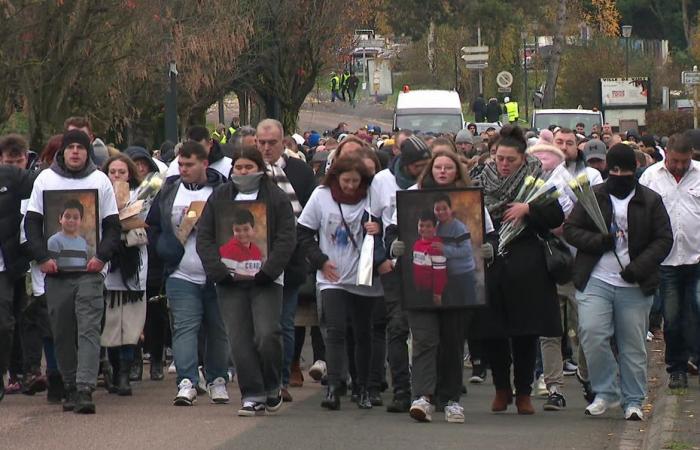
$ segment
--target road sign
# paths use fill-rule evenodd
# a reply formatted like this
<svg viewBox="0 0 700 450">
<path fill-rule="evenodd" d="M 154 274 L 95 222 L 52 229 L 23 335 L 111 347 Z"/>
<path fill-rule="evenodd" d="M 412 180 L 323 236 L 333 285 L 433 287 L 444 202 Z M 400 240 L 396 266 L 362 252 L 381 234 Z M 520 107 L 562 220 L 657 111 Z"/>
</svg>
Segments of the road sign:
<svg viewBox="0 0 700 450">
<path fill-rule="evenodd" d="M 480 46 L 466 47 L 466 46 L 461 48 L 462 55 L 461 59 L 467 63 L 466 68 L 469 69 L 483 69 L 487 67 L 483 64 L 488 63 L 489 55 L 489 46 Z M 477 68 L 475 66 L 478 64 Z"/>
<path fill-rule="evenodd" d="M 483 70 L 489 67 L 487 62 L 483 62 L 481 63 L 469 63 L 465 65 L 465 68 L 468 69 Z"/>
<path fill-rule="evenodd" d="M 488 53 L 489 51 L 489 47 L 487 46 L 478 46 L 466 47 L 466 46 L 461 48 L 462 53 L 466 54 L 483 53 Z"/>
<path fill-rule="evenodd" d="M 686 85 L 699 85 L 700 83 L 700 71 L 683 71 L 682 74 L 682 83 Z"/>
<path fill-rule="evenodd" d="M 501 71 L 503 72 L 498 73 L 496 78 L 496 82 L 499 87 L 504 88 L 509 88 L 513 83 L 513 76 L 510 72 L 506 71 Z"/>
<path fill-rule="evenodd" d="M 501 93 L 509 93 L 511 92 L 511 88 L 509 87 L 498 87 L 497 91 Z"/>
<path fill-rule="evenodd" d="M 465 62 L 483 62 L 488 61 L 488 54 L 466 54 L 461 57 Z"/>
</svg>

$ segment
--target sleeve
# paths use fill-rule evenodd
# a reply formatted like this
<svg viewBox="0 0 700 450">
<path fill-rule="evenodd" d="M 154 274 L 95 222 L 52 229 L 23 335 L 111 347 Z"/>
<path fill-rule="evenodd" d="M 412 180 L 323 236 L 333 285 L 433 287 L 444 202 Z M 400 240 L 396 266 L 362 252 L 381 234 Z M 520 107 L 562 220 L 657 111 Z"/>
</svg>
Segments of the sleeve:
<svg viewBox="0 0 700 450">
<path fill-rule="evenodd" d="M 297 237 L 295 227 L 295 218 L 291 203 L 288 199 L 285 193 L 275 186 L 278 191 L 278 194 L 274 212 L 276 216 L 275 234 L 271 240 L 271 250 L 266 261 L 260 270 L 271 278 L 275 279 L 283 272 L 291 257 L 296 247 Z"/>
<path fill-rule="evenodd" d="M 457 236 L 449 236 L 456 239 L 456 242 L 444 242 L 444 256 L 447 258 L 455 258 L 464 257 L 467 253 L 467 246 L 471 245 L 469 239 L 461 239 L 468 235 L 469 231 L 463 223 L 455 219 L 454 223 L 459 227 Z"/>
<path fill-rule="evenodd" d="M 56 235 L 52 235 L 47 241 L 47 249 L 54 258 L 60 253 L 61 249 L 60 241 L 61 240 L 57 239 Z"/>
<path fill-rule="evenodd" d="M 207 201 L 201 217 L 197 225 L 196 249 L 206 273 L 210 280 L 218 283 L 225 279 L 229 276 L 229 272 L 226 266 L 221 260 L 217 243 L 216 234 L 216 211 L 214 205 L 214 199 L 216 194 L 212 194 Z"/>
<path fill-rule="evenodd" d="M 587 167 L 586 170 L 588 172 L 588 176 L 590 181 L 590 185 L 593 186 L 600 184 L 602 184 L 604 181 L 600 172 L 596 169 L 591 167 Z"/>
<path fill-rule="evenodd" d="M 564 237 L 567 243 L 584 252 L 594 254 L 604 254 L 608 249 L 604 244 L 605 236 L 599 232 L 581 204 L 577 203 L 564 224 Z"/>
<path fill-rule="evenodd" d="M 28 248 L 32 258 L 39 264 L 42 264 L 51 258 L 48 252 L 43 228 L 44 220 L 44 216 L 41 214 L 34 211 L 28 211 L 25 217 L 25 232 L 27 239 Z"/>
<path fill-rule="evenodd" d="M 363 226 L 371 217 L 371 221 L 379 224 L 380 234 L 374 236 L 373 265 L 375 269 L 385 261 L 387 260 L 387 251 L 385 247 L 383 235 L 383 230 L 384 228 L 382 223 L 381 218 L 370 216 L 368 212 L 365 212 L 362 219 Z M 364 225 L 363 227 L 363 233 L 364 231 Z"/>
<path fill-rule="evenodd" d="M 33 212 L 42 215 L 44 211 L 43 206 L 43 188 L 42 177 L 38 177 L 35 182 L 33 188 L 29 197 L 29 201 L 27 205 L 27 212 Z"/>
<path fill-rule="evenodd" d="M 431 256 L 432 271 L 433 281 L 433 293 L 436 295 L 442 295 L 446 286 L 447 282 L 447 261 L 445 256 L 436 252 L 437 253 Z"/>
<path fill-rule="evenodd" d="M 149 227 L 146 229 L 149 242 L 153 249 L 154 249 L 162 231 L 161 224 L 161 214 L 160 210 L 161 206 L 161 195 L 163 191 L 161 190 L 154 198 L 150 209 L 146 218 L 146 222 Z"/>
<path fill-rule="evenodd" d="M 321 251 L 317 238 L 318 232 L 321 226 L 321 218 L 320 205 L 317 200 L 319 190 L 317 189 L 310 198 L 299 219 L 297 226 L 297 238 L 299 246 L 314 270 L 320 270 L 329 257 Z"/>
<path fill-rule="evenodd" d="M 651 234 L 651 238 L 649 243 L 639 255 L 630 262 L 626 269 L 630 270 L 634 275 L 635 279 L 640 280 L 644 279 L 654 272 L 663 261 L 671 250 L 673 243 L 673 235 L 669 217 L 665 207 L 660 196 L 655 195 L 655 200 L 650 212 L 652 216 L 650 222 Z"/>
<path fill-rule="evenodd" d="M 96 250 L 96 257 L 101 261 L 106 263 L 110 261 L 113 255 L 119 248 L 121 236 L 121 228 L 116 201 L 116 197 L 111 183 L 106 175 L 102 175 L 103 183 L 98 191 L 100 196 L 100 203 L 99 207 L 100 211 L 102 235 Z"/>
</svg>

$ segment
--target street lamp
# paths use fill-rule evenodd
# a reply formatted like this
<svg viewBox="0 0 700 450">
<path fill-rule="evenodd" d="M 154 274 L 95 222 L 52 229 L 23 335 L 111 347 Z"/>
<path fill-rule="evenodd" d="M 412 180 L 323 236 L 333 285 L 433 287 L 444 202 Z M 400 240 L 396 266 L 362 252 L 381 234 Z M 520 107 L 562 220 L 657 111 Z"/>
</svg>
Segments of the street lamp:
<svg viewBox="0 0 700 450">
<path fill-rule="evenodd" d="M 525 112 L 525 116 L 526 124 L 529 120 L 528 91 L 528 77 L 527 56 L 526 43 L 527 35 L 527 31 L 521 31 L 521 37 L 523 44 L 523 57 L 524 79 L 524 96 Z"/>
<path fill-rule="evenodd" d="M 622 35 L 625 39 L 625 77 L 628 78 L 629 76 L 629 39 L 631 35 L 632 31 L 632 25 L 624 25 L 620 28 L 622 28 Z"/>
</svg>

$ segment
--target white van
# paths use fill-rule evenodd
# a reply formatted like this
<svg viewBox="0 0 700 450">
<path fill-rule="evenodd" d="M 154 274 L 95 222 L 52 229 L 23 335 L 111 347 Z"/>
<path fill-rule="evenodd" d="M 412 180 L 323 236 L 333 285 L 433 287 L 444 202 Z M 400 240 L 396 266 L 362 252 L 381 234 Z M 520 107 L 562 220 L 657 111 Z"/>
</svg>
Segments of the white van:
<svg viewBox="0 0 700 450">
<path fill-rule="evenodd" d="M 577 123 L 584 123 L 587 134 L 591 132 L 593 125 L 600 127 L 603 123 L 603 116 L 601 112 L 596 110 L 574 109 L 538 109 L 533 113 L 532 122 L 532 128 L 539 130 L 546 129 L 551 125 L 555 125 L 561 128 L 568 128 L 574 130 Z"/>
<path fill-rule="evenodd" d="M 456 133 L 464 128 L 464 122 L 459 95 L 456 91 L 438 90 L 416 90 L 412 91 L 399 93 L 395 110 L 393 126 L 394 130 L 409 130 L 424 133 L 430 132 L 435 133 Z"/>
</svg>

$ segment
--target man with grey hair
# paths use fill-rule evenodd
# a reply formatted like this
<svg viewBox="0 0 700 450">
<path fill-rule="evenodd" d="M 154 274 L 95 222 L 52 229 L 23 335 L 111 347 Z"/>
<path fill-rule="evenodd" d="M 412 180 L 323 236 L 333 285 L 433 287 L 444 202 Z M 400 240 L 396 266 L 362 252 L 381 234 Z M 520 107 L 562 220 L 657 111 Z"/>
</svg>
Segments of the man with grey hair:
<svg viewBox="0 0 700 450">
<path fill-rule="evenodd" d="M 258 149 L 262 155 L 267 166 L 267 170 L 273 180 L 289 197 L 295 215 L 297 219 L 316 186 L 316 181 L 313 172 L 309 166 L 300 160 L 284 155 L 284 132 L 282 124 L 278 121 L 273 119 L 265 119 L 258 124 L 256 137 Z M 284 351 L 284 359 L 282 369 L 282 393 L 284 401 L 291 401 L 292 397 L 287 390 L 289 383 L 291 363 L 294 355 L 294 323 L 300 286 L 305 282 L 308 270 L 305 258 L 298 245 L 284 272 L 284 284 L 281 323 Z"/>
</svg>

